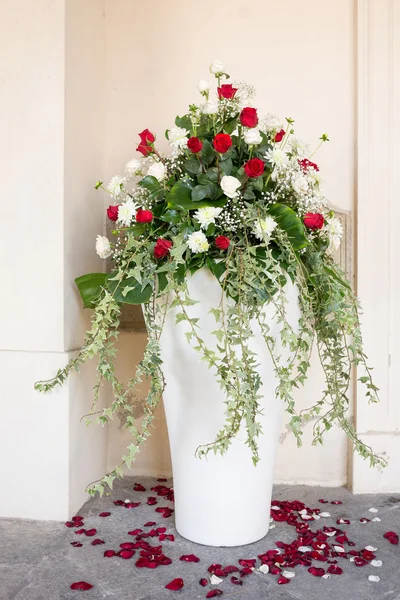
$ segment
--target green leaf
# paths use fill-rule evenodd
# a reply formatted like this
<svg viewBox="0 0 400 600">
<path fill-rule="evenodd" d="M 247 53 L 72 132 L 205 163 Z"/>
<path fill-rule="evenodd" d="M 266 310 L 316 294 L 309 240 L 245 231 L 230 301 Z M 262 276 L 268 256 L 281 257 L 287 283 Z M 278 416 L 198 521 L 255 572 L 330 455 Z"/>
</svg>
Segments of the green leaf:
<svg viewBox="0 0 400 600">
<path fill-rule="evenodd" d="M 74 279 L 82 299 L 84 308 L 94 308 L 97 300 L 106 282 L 107 274 L 105 273 L 90 273 Z"/>
<path fill-rule="evenodd" d="M 199 185 L 197 185 L 192 191 L 191 195 L 191 199 L 195 202 L 202 200 L 208 196 L 208 190 L 207 186 Z"/>
<path fill-rule="evenodd" d="M 214 160 L 216 155 L 212 145 L 211 144 L 208 140 L 203 140 L 203 146 L 202 150 L 201 155 L 202 160 L 205 165 L 210 165 L 213 161 Z"/>
<path fill-rule="evenodd" d="M 142 285 L 133 277 L 123 279 L 122 281 L 112 280 L 111 278 L 116 276 L 116 272 L 111 272 L 107 278 L 107 285 L 110 291 L 114 293 L 114 297 L 117 302 L 124 304 L 142 304 L 148 302 L 152 294 L 152 286 L 148 284 L 142 290 Z M 128 292 L 124 295 L 123 293 L 126 288 L 130 288 Z"/>
<path fill-rule="evenodd" d="M 229 158 L 226 160 L 221 161 L 220 166 L 221 170 L 224 174 L 229 176 L 231 174 L 233 167 L 233 163 L 231 158 Z"/>
<path fill-rule="evenodd" d="M 168 283 L 168 279 L 166 274 L 164 272 L 160 272 L 156 275 L 158 275 L 158 281 L 159 291 L 161 292 L 164 290 Z"/>
<path fill-rule="evenodd" d="M 167 197 L 167 202 L 168 208 L 180 207 L 181 208 L 186 208 L 186 205 L 191 203 L 191 198 L 192 186 L 186 182 L 179 180 L 174 184 L 169 193 Z"/>
<path fill-rule="evenodd" d="M 146 229 L 145 225 L 141 224 L 136 224 L 132 226 L 127 228 L 126 231 L 129 231 L 134 237 L 142 235 L 146 230 Z"/>
<path fill-rule="evenodd" d="M 206 261 L 206 265 L 218 280 L 220 280 L 221 276 L 225 273 L 226 269 L 225 261 L 221 261 L 217 262 L 213 259 L 209 257 L 207 257 Z"/>
<path fill-rule="evenodd" d="M 172 224 L 178 224 L 182 221 L 182 217 L 180 213 L 176 210 L 172 209 L 168 209 L 163 215 L 158 218 L 163 221 Z"/>
<path fill-rule="evenodd" d="M 252 182 L 253 184 L 254 189 L 260 192 L 263 192 L 264 182 L 262 177 L 256 177 L 258 178 L 254 178 Z"/>
<path fill-rule="evenodd" d="M 191 132 L 192 127 L 192 123 L 191 119 L 189 115 L 185 115 L 182 117 L 177 116 L 175 119 L 175 124 L 178 128 L 179 127 L 183 128 Z"/>
<path fill-rule="evenodd" d="M 192 174 L 197 175 L 201 172 L 201 165 L 198 159 L 194 157 L 192 157 L 185 162 L 184 165 L 185 170 Z"/>
<path fill-rule="evenodd" d="M 142 187 L 151 193 L 157 192 L 159 191 L 161 187 L 159 182 L 154 176 L 146 175 L 142 180 L 138 182 L 138 185 Z"/>
<path fill-rule="evenodd" d="M 255 195 L 251 187 L 247 187 L 243 195 L 243 198 L 247 200 L 250 200 L 255 199 Z"/>
<path fill-rule="evenodd" d="M 236 117 L 228 120 L 224 123 L 224 132 L 225 132 L 231 135 L 235 129 L 237 125 L 237 119 Z"/>
<path fill-rule="evenodd" d="M 298 250 L 309 245 L 309 243 L 306 238 L 303 222 L 291 208 L 283 204 L 275 204 L 268 207 L 270 215 L 274 217 L 280 228 L 286 232 L 291 243 L 294 249 Z"/>
</svg>

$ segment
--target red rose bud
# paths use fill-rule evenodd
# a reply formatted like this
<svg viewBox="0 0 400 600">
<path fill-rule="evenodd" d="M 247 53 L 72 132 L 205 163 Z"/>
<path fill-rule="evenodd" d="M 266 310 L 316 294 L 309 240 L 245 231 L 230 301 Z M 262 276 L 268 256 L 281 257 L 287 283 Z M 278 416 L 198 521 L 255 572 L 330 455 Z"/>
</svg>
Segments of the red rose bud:
<svg viewBox="0 0 400 600">
<path fill-rule="evenodd" d="M 315 231 L 322 228 L 324 224 L 324 216 L 318 213 L 306 213 L 303 219 L 304 225 L 308 228 Z"/>
<path fill-rule="evenodd" d="M 141 152 L 145 156 L 147 156 L 154 151 L 153 147 L 150 144 L 154 143 L 155 137 L 148 129 L 144 129 L 139 135 L 141 142 L 137 147 L 137 151 Z"/>
<path fill-rule="evenodd" d="M 264 165 L 263 161 L 258 158 L 254 158 L 250 160 L 244 165 L 244 169 L 246 174 L 249 178 L 255 178 L 261 176 L 264 172 Z"/>
<path fill-rule="evenodd" d="M 218 92 L 219 99 L 233 99 L 238 89 L 233 87 L 232 84 L 224 84 L 217 88 Z"/>
<path fill-rule="evenodd" d="M 277 132 L 274 138 L 274 141 L 278 143 L 279 142 L 281 142 L 285 134 L 285 132 L 282 128 L 279 132 Z"/>
<path fill-rule="evenodd" d="M 192 153 L 199 153 L 201 150 L 203 145 L 200 139 L 196 137 L 191 137 L 187 142 L 187 146 Z"/>
<path fill-rule="evenodd" d="M 246 127 L 251 128 L 255 127 L 258 123 L 257 109 L 249 107 L 244 107 L 240 115 L 240 121 L 242 125 Z"/>
<path fill-rule="evenodd" d="M 224 236 L 219 236 L 215 239 L 215 243 L 218 249 L 223 250 L 227 250 L 230 245 L 230 239 Z"/>
<path fill-rule="evenodd" d="M 310 169 L 314 169 L 315 171 L 319 171 L 319 168 L 317 164 L 313 162 L 306 158 L 298 161 L 300 166 L 304 172 L 308 172 Z"/>
<path fill-rule="evenodd" d="M 136 214 L 136 221 L 139 223 L 150 223 L 153 219 L 153 213 L 149 210 L 138 209 L 137 213 Z"/>
<path fill-rule="evenodd" d="M 161 238 L 156 241 L 156 243 L 154 249 L 154 256 L 157 260 L 163 258 L 169 254 L 170 249 L 173 245 L 173 243 L 169 240 L 161 239 Z"/>
<path fill-rule="evenodd" d="M 220 133 L 215 136 L 213 143 L 214 147 L 217 152 L 222 154 L 227 152 L 232 145 L 232 140 L 230 135 L 228 134 Z"/>
<path fill-rule="evenodd" d="M 119 205 L 110 205 L 107 210 L 107 215 L 110 220 L 114 222 L 117 221 L 118 217 L 118 215 Z"/>
</svg>

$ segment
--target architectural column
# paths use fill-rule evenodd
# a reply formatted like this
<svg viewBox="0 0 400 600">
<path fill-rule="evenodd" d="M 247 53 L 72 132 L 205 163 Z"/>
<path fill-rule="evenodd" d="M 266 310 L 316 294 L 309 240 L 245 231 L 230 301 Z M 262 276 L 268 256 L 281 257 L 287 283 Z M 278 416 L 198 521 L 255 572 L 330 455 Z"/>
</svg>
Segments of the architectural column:
<svg viewBox="0 0 400 600">
<path fill-rule="evenodd" d="M 364 387 L 358 383 L 355 417 L 357 430 L 362 439 L 378 453 L 384 453 L 390 464 L 383 471 L 371 469 L 366 461 L 354 456 L 349 470 L 353 492 L 398 492 L 400 484 L 400 414 L 399 387 L 397 381 L 400 365 L 400 251 L 399 236 L 400 210 L 399 194 L 400 184 L 400 112 L 400 4 L 395 0 L 358 0 L 358 191 L 357 216 L 357 291 L 363 305 L 362 327 L 369 364 L 375 367 L 373 374 L 379 389 L 380 404 L 367 406 Z M 358 376 L 363 374 L 360 368 Z"/>
<path fill-rule="evenodd" d="M 51 519 L 65 519 L 85 502 L 85 485 L 103 474 L 106 460 L 105 431 L 95 426 L 87 428 L 79 419 L 90 407 L 95 365 L 86 365 L 80 376 L 75 376 L 62 388 L 47 396 L 34 391 L 34 381 L 52 377 L 82 343 L 89 315 L 84 315 L 72 279 L 86 272 L 102 270 L 103 266 L 94 251 L 95 235 L 103 230 L 103 203 L 93 186 L 103 171 L 104 133 L 103 80 L 105 43 L 103 0 L 3 0 L 0 27 L 0 137 L 2 208 L 0 243 L 1 311 L 0 354 L 0 471 L 2 475 L 0 498 L 0 516 Z"/>
</svg>

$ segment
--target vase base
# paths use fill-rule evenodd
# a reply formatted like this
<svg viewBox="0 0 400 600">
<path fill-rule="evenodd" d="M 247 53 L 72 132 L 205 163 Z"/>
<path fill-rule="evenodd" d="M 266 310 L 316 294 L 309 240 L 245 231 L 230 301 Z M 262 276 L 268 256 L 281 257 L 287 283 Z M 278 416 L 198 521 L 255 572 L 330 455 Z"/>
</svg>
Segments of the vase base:
<svg viewBox="0 0 400 600">
<path fill-rule="evenodd" d="M 252 544 L 260 541 L 266 537 L 269 531 L 269 526 L 267 529 L 256 535 L 243 537 L 235 537 L 234 526 L 233 527 L 232 536 L 214 536 L 203 535 L 199 532 L 195 533 L 196 532 L 191 533 L 184 529 L 180 529 L 180 527 L 176 525 L 176 529 L 179 535 L 185 539 L 196 544 L 209 547 L 226 548 L 244 546 Z"/>
</svg>

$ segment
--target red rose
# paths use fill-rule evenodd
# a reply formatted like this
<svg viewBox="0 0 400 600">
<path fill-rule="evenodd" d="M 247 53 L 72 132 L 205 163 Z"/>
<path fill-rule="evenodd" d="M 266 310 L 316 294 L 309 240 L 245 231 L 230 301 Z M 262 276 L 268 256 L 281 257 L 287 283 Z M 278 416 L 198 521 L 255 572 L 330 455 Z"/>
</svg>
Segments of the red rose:
<svg viewBox="0 0 400 600">
<path fill-rule="evenodd" d="M 137 213 L 136 214 L 136 221 L 139 223 L 150 223 L 153 219 L 153 213 L 149 210 L 138 209 Z"/>
<path fill-rule="evenodd" d="M 240 115 L 240 121 L 242 125 L 246 127 L 251 128 L 255 127 L 258 123 L 257 109 L 249 107 L 244 107 Z"/>
<path fill-rule="evenodd" d="M 276 133 L 274 140 L 276 142 L 281 142 L 285 134 L 285 132 L 282 128 L 280 131 Z"/>
<path fill-rule="evenodd" d="M 219 248 L 221 250 L 226 250 L 230 245 L 230 239 L 224 236 L 219 236 L 215 239 L 215 243 L 218 249 Z"/>
<path fill-rule="evenodd" d="M 230 135 L 228 134 L 220 133 L 215 136 L 215 137 L 213 141 L 213 144 L 216 151 L 222 154 L 227 152 L 232 145 L 232 140 Z"/>
<path fill-rule="evenodd" d="M 233 87 L 232 84 L 224 84 L 217 88 L 218 92 L 218 95 L 221 100 L 223 98 L 228 99 L 233 99 L 238 89 Z"/>
<path fill-rule="evenodd" d="M 308 172 L 310 169 L 314 169 L 315 171 L 319 171 L 319 168 L 317 164 L 309 160 L 309 159 L 306 158 L 298 161 L 301 168 L 304 172 Z"/>
<path fill-rule="evenodd" d="M 263 161 L 258 158 L 254 158 L 250 160 L 244 165 L 244 169 L 246 174 L 249 178 L 255 178 L 261 176 L 264 172 L 264 165 Z"/>
<path fill-rule="evenodd" d="M 166 240 L 161 238 L 156 241 L 156 243 L 154 249 L 154 258 L 159 259 L 163 258 L 169 254 L 170 249 L 173 245 L 173 244 L 170 240 Z"/>
<path fill-rule="evenodd" d="M 192 153 L 197 153 L 201 151 L 203 145 L 200 139 L 196 137 L 191 137 L 187 142 L 187 146 Z"/>
<path fill-rule="evenodd" d="M 155 151 L 150 144 L 154 143 L 156 137 L 148 129 L 144 129 L 139 135 L 141 142 L 137 147 L 137 151 L 141 152 L 145 156 Z"/>
<path fill-rule="evenodd" d="M 322 228 L 324 224 L 324 216 L 318 213 L 306 213 L 303 219 L 304 225 L 308 228 L 312 230 L 317 230 Z"/>
<path fill-rule="evenodd" d="M 107 215 L 110 220 L 115 222 L 118 218 L 118 215 L 119 205 L 110 205 L 107 210 Z"/>
</svg>

